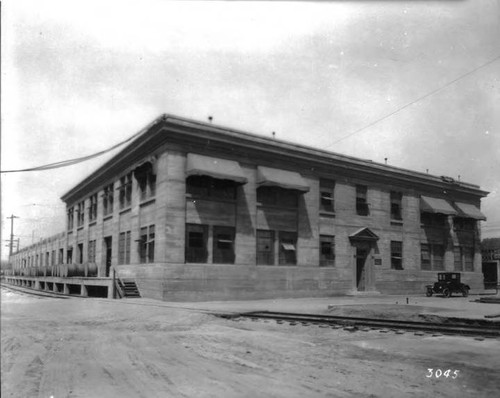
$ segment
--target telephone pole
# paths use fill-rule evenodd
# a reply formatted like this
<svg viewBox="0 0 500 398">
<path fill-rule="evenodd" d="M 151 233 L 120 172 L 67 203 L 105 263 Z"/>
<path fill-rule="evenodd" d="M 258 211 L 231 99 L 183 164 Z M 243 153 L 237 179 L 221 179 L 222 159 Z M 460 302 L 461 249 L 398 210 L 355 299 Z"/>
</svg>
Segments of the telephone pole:
<svg viewBox="0 0 500 398">
<path fill-rule="evenodd" d="M 19 218 L 18 216 L 14 216 L 12 213 L 11 216 L 6 218 L 11 220 L 11 231 L 10 238 L 9 253 L 9 257 L 11 257 L 13 253 L 14 236 L 13 231 L 14 220 L 15 218 Z"/>
</svg>

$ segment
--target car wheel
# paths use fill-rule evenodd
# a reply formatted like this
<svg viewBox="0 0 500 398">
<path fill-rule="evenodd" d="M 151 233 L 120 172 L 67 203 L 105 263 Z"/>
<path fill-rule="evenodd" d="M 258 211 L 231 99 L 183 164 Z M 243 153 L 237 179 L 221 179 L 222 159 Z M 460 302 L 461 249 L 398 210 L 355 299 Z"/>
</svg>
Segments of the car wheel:
<svg viewBox="0 0 500 398">
<path fill-rule="evenodd" d="M 443 291 L 443 293 L 444 297 L 448 298 L 451 296 L 451 292 L 450 289 L 446 288 Z"/>
<path fill-rule="evenodd" d="M 463 297 L 468 297 L 469 293 L 469 289 L 468 288 L 464 288 L 463 287 L 462 292 Z"/>
</svg>

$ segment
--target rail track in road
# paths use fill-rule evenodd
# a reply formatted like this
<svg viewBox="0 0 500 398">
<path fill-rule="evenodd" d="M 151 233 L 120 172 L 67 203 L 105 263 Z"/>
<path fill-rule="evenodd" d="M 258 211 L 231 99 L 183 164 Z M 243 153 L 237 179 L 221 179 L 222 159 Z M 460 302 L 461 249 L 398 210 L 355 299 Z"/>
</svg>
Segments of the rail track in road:
<svg viewBox="0 0 500 398">
<path fill-rule="evenodd" d="M 219 315 L 223 318 L 236 320 L 240 318 L 248 318 L 254 320 L 264 319 L 265 320 L 274 320 L 279 323 L 284 322 L 306 325 L 315 324 L 343 328 L 350 331 L 355 331 L 359 330 L 364 331 L 373 330 L 388 331 L 392 330 L 397 331 L 408 331 L 428 333 L 432 334 L 455 335 L 478 337 L 500 338 L 500 323 L 490 322 L 479 320 L 480 325 L 474 325 L 458 323 L 438 323 L 411 321 L 390 319 L 380 319 L 356 317 L 293 313 L 275 312 L 262 311 L 264 312 L 253 312 L 234 314 L 227 314 Z M 466 320 L 470 322 L 476 322 L 476 320 Z"/>
</svg>

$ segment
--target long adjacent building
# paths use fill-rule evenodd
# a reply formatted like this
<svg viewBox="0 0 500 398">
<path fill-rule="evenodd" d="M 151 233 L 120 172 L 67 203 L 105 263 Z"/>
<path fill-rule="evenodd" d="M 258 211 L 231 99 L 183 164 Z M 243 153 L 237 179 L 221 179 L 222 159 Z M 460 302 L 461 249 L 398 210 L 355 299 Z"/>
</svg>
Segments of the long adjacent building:
<svg viewBox="0 0 500 398">
<path fill-rule="evenodd" d="M 63 282 L 71 279 L 72 269 L 84 267 L 85 275 L 105 279 L 113 275 L 135 281 L 142 296 L 165 300 L 197 300 L 324 296 L 371 293 L 415 293 L 424 291 L 424 285 L 435 280 L 437 271 L 460 271 L 464 281 L 474 289 L 482 289 L 480 220 L 486 220 L 480 209 L 480 200 L 488 194 L 475 185 L 456 180 L 403 169 L 170 115 L 162 115 L 143 130 L 117 155 L 61 197 L 67 206 L 67 231 L 13 254 L 14 274 L 18 276 L 41 275 L 28 270 L 45 269 L 43 277 L 57 277 Z"/>
</svg>

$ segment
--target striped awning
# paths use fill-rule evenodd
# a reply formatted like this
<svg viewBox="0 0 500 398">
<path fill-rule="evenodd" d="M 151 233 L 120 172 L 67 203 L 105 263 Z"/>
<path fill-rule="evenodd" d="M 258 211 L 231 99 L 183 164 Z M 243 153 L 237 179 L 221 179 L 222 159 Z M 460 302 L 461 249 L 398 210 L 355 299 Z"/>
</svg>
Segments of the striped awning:
<svg viewBox="0 0 500 398">
<path fill-rule="evenodd" d="M 449 202 L 444 199 L 421 196 L 420 206 L 421 212 L 432 213 L 436 213 L 448 215 L 457 215 L 457 212 L 452 206 Z"/>
<path fill-rule="evenodd" d="M 258 166 L 257 171 L 257 187 L 268 186 L 275 186 L 287 189 L 297 190 L 303 192 L 309 192 L 310 187 L 299 173 L 280 169 L 269 168 L 269 167 Z"/>
<path fill-rule="evenodd" d="M 459 202 L 455 202 L 455 207 L 459 210 L 458 215 L 459 217 L 476 219 L 477 220 L 486 220 L 486 216 L 482 213 L 478 207 L 472 204 L 463 203 Z"/>
<path fill-rule="evenodd" d="M 210 157 L 207 156 L 189 153 L 187 156 L 186 176 L 208 176 L 213 178 L 231 180 L 241 184 L 246 184 L 248 181 L 238 162 L 230 160 Z"/>
</svg>

